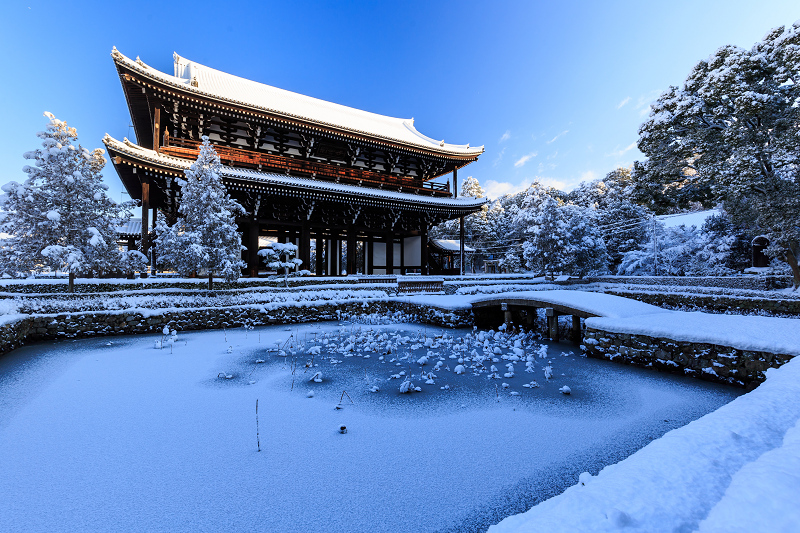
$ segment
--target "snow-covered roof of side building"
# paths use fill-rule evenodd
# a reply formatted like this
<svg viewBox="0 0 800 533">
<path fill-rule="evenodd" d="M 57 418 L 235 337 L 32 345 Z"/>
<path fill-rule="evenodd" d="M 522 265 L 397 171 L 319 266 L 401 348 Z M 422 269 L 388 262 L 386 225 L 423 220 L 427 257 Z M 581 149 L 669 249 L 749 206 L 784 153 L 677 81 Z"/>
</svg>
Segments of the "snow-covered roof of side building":
<svg viewBox="0 0 800 533">
<path fill-rule="evenodd" d="M 150 67 L 138 59 L 134 61 L 122 54 L 114 48 L 111 54 L 116 62 L 151 78 L 201 96 L 205 96 L 281 116 L 406 144 L 440 153 L 477 156 L 484 152 L 483 146 L 473 147 L 448 143 L 425 136 L 416 130 L 413 119 L 405 119 L 390 117 L 357 109 L 288 91 L 219 71 L 174 54 L 174 76 L 164 73 Z"/>
<path fill-rule="evenodd" d="M 439 249 L 445 252 L 460 252 L 460 240 L 435 239 L 431 239 L 431 243 L 434 247 Z M 464 247 L 464 252 L 471 253 L 477 250 L 466 245 Z"/>
<path fill-rule="evenodd" d="M 141 235 L 142 231 L 142 222 L 140 218 L 131 218 L 124 224 L 116 228 L 117 234 L 122 235 Z"/>
<path fill-rule="evenodd" d="M 447 208 L 477 209 L 486 203 L 486 199 L 469 197 L 455 198 L 436 197 L 343 184 L 316 179 L 305 178 L 232 167 L 222 166 L 220 174 L 224 177 L 251 181 L 271 185 L 277 185 L 309 190 L 315 190 L 383 200 L 391 200 Z M 173 170 L 180 173 L 189 168 L 193 161 L 164 155 L 158 152 L 138 146 L 128 141 L 124 142 L 115 139 L 106 134 L 103 141 L 109 150 L 126 154 L 143 161 L 148 161 Z"/>
<path fill-rule="evenodd" d="M 656 218 L 667 227 L 676 227 L 682 225 L 687 226 L 694 226 L 701 229 L 707 218 L 713 216 L 717 216 L 721 213 L 716 209 L 708 210 L 672 215 L 663 215 Z"/>
</svg>

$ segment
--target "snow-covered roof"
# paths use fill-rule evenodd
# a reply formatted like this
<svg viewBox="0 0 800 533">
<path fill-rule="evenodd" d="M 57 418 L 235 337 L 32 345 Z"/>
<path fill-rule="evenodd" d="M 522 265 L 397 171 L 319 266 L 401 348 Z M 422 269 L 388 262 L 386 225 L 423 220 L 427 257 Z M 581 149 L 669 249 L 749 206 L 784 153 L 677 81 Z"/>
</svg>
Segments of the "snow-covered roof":
<svg viewBox="0 0 800 533">
<path fill-rule="evenodd" d="M 463 155 L 480 155 L 484 150 L 483 146 L 473 147 L 448 143 L 425 136 L 416 130 L 413 119 L 394 118 L 365 111 L 307 96 L 235 76 L 200 64 L 174 53 L 174 76 L 154 69 L 139 60 L 133 61 L 113 48 L 112 55 L 116 62 L 156 80 L 172 85 L 185 91 L 282 116 L 405 144 L 436 152 Z"/>
<path fill-rule="evenodd" d="M 455 198 L 435 197 L 331 182 L 315 179 L 305 178 L 232 167 L 222 166 L 220 174 L 224 177 L 239 179 L 262 183 L 345 194 L 369 198 L 400 201 L 437 207 L 469 209 L 477 209 L 487 203 L 486 199 L 469 197 Z M 171 168 L 178 172 L 182 172 L 190 167 L 192 161 L 185 159 L 172 157 L 134 144 L 129 141 L 123 142 L 106 135 L 103 140 L 108 149 L 127 154 L 135 158 Z"/>
<path fill-rule="evenodd" d="M 141 235 L 142 231 L 142 222 L 140 218 L 131 218 L 124 224 L 116 228 L 117 234 L 124 235 Z"/>
<path fill-rule="evenodd" d="M 695 226 L 699 228 L 703 225 L 707 218 L 719 215 L 719 210 L 714 209 L 710 210 L 700 211 L 690 213 L 671 215 L 663 215 L 656 218 L 667 227 L 676 227 L 682 225 L 687 226 Z"/>
<path fill-rule="evenodd" d="M 431 238 L 431 243 L 434 247 L 446 252 L 460 252 L 460 240 L 432 239 Z M 477 251 L 475 249 L 465 245 L 463 251 L 470 253 Z"/>
</svg>

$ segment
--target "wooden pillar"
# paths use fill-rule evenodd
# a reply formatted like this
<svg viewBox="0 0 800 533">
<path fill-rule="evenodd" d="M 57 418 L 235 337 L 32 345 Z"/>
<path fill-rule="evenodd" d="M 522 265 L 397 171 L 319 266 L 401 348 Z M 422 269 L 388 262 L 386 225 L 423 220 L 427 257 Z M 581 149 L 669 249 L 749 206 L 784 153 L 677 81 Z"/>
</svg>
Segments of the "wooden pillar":
<svg viewBox="0 0 800 533">
<path fill-rule="evenodd" d="M 260 231 L 258 222 L 254 220 L 249 223 L 247 253 L 248 273 L 250 277 L 257 277 L 259 269 L 258 243 L 259 231 Z"/>
<path fill-rule="evenodd" d="M 299 243 L 299 257 L 303 262 L 298 268 L 298 270 L 311 270 L 310 259 L 310 230 L 307 225 L 303 225 L 300 232 Z"/>
<path fill-rule="evenodd" d="M 386 268 L 386 274 L 390 275 L 394 273 L 393 254 L 394 237 L 393 233 L 389 232 L 385 236 L 386 242 L 386 262 L 385 260 Z"/>
<path fill-rule="evenodd" d="M 453 168 L 453 196 L 454 198 L 458 196 L 457 174 L 457 168 Z"/>
<path fill-rule="evenodd" d="M 465 244 L 464 242 L 465 238 L 464 217 L 463 216 L 459 218 L 460 224 L 459 236 L 460 262 L 460 274 L 463 275 L 465 274 L 465 254 L 464 250 Z"/>
<path fill-rule="evenodd" d="M 141 182 L 141 200 L 142 204 L 141 208 L 142 228 L 142 238 L 140 246 L 142 253 L 149 258 L 149 250 L 150 246 L 149 237 L 149 222 L 150 200 L 150 178 L 145 176 L 140 178 Z M 147 278 L 147 271 L 141 273 L 142 278 Z"/>
<path fill-rule="evenodd" d="M 365 256 L 366 254 L 366 268 L 365 273 L 368 275 L 373 275 L 374 250 L 373 244 L 374 242 L 374 238 L 371 234 L 367 237 Z"/>
<path fill-rule="evenodd" d="M 277 232 L 277 242 L 282 244 L 286 243 L 286 235 L 285 230 L 281 229 L 280 228 Z"/>
<path fill-rule="evenodd" d="M 356 259 L 356 248 L 357 244 L 356 237 L 356 229 L 350 228 L 347 235 L 347 274 L 350 275 L 356 274 L 357 270 Z"/>
<path fill-rule="evenodd" d="M 573 342 L 579 343 L 581 340 L 581 320 L 579 316 L 573 314 L 572 319 L 572 330 L 571 330 Z"/>
<path fill-rule="evenodd" d="M 406 275 L 405 260 L 405 238 L 401 236 L 399 243 L 400 247 L 400 271 L 401 275 Z"/>
<path fill-rule="evenodd" d="M 158 152 L 159 146 L 160 124 L 161 115 L 161 111 L 160 107 L 156 107 L 154 113 L 154 118 L 153 141 L 153 150 Z"/>
<path fill-rule="evenodd" d="M 323 234 L 319 231 L 316 236 L 316 263 L 315 267 L 317 276 L 321 276 L 325 275 L 325 240 Z"/>
<path fill-rule="evenodd" d="M 421 243 L 420 251 L 421 269 L 421 275 L 428 275 L 428 232 L 427 227 L 423 227 L 420 231 Z"/>
<path fill-rule="evenodd" d="M 336 232 L 332 232 L 328 244 L 328 275 L 333 276 L 340 276 L 340 261 L 339 236 Z"/>
</svg>

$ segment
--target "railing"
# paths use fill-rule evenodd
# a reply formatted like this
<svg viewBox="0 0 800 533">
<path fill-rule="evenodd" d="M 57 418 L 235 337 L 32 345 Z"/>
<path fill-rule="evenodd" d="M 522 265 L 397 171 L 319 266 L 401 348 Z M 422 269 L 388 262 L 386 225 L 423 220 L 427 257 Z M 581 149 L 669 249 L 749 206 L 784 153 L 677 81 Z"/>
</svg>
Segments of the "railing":
<svg viewBox="0 0 800 533">
<path fill-rule="evenodd" d="M 338 166 L 299 159 L 278 156 L 266 153 L 215 145 L 214 147 L 222 162 L 233 166 L 300 174 L 342 183 L 361 185 L 377 188 L 384 188 L 392 190 L 416 192 L 434 196 L 450 196 L 450 183 L 424 182 L 409 178 L 388 176 L 366 170 Z M 190 159 L 196 159 L 199 153 L 200 142 L 183 139 L 169 138 L 164 146 L 159 147 L 159 152 L 171 156 Z"/>
</svg>

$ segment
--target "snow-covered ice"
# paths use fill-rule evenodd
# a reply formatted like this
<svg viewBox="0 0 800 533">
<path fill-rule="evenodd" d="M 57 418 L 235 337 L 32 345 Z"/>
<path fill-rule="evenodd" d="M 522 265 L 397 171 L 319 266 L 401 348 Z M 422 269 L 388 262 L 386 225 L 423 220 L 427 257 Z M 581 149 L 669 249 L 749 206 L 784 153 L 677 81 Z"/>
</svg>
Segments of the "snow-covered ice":
<svg viewBox="0 0 800 533">
<path fill-rule="evenodd" d="M 488 530 L 492 533 L 523 533 L 543 531 L 606 531 L 625 526 L 625 531 L 652 532 L 696 531 L 709 532 L 795 532 L 800 524 L 800 459 L 800 404 L 796 400 L 800 394 L 800 360 L 793 360 L 779 369 L 769 369 L 765 384 L 713 412 L 683 427 L 673 430 L 620 463 L 606 467 L 595 478 L 582 474 L 578 483 L 561 494 L 534 507 L 528 512 L 510 517 Z"/>
<path fill-rule="evenodd" d="M 448 360 L 441 336 L 455 332 L 420 326 L 373 326 L 388 339 L 418 335 L 436 337 L 430 347 L 421 346 L 416 354 L 406 350 L 367 359 L 361 344 L 352 355 L 294 351 L 292 339 L 312 340 L 342 331 L 336 324 L 260 328 L 260 336 L 240 330 L 178 333 L 172 351 L 152 349 L 159 335 L 99 339 L 30 345 L 0 358 L 0 494 L 0 516 L 11 531 L 172 531 L 231 530 L 312 531 L 460 530 L 484 527 L 570 486 L 581 471 L 595 471 L 624 457 L 660 435 L 722 405 L 739 393 L 732 389 L 576 356 L 536 359 L 537 374 L 548 363 L 574 388 L 569 398 L 557 392 L 563 382 L 522 387 L 527 380 L 511 379 L 502 391 L 484 374 L 476 374 L 463 351 L 465 374 L 458 375 L 446 365 L 435 371 L 434 386 L 424 383 L 434 366 L 416 363 L 429 350 Z M 398 381 L 389 382 L 389 375 L 402 370 L 420 392 L 401 396 Z M 261 453 L 256 452 L 255 403 L 258 398 Z M 514 343 L 507 342 L 501 357 L 515 356 Z M 355 324 L 329 346 L 342 346 Z M 321 384 L 307 381 L 319 370 L 325 376 Z M 305 373 L 304 363 L 314 357 L 314 366 Z M 398 369 L 390 359 L 407 357 Z M 346 436 L 335 430 L 344 424 Z"/>
</svg>

